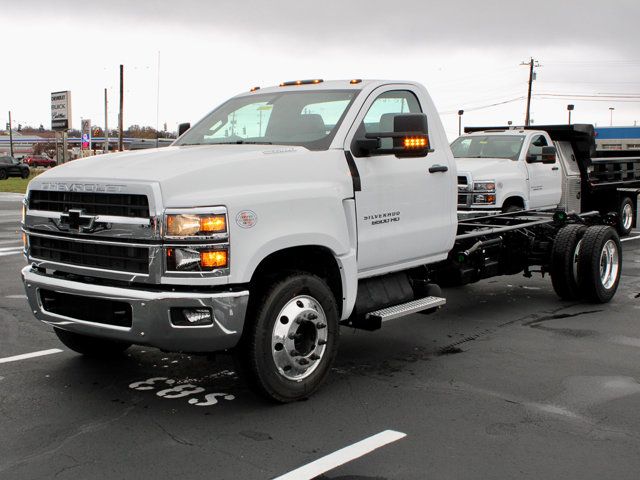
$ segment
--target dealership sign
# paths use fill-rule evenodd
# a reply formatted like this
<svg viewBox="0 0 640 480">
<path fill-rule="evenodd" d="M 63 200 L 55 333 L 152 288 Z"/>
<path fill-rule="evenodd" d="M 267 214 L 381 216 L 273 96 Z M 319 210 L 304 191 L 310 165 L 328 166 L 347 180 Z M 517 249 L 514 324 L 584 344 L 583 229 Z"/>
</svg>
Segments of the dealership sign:
<svg viewBox="0 0 640 480">
<path fill-rule="evenodd" d="M 51 92 L 51 126 L 52 130 L 67 131 L 71 126 L 71 95 L 70 91 L 63 91 L 59 92 Z"/>
</svg>

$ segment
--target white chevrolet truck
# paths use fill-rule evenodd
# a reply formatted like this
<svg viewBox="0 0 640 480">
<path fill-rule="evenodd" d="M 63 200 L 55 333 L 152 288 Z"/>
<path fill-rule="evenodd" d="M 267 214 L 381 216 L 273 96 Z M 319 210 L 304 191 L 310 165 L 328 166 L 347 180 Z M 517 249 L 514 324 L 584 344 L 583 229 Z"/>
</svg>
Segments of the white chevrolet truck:
<svg viewBox="0 0 640 480">
<path fill-rule="evenodd" d="M 415 312 L 430 313 L 445 304 L 438 283 L 464 284 L 497 275 L 536 272 L 551 273 L 556 292 L 562 297 L 605 303 L 614 296 L 620 277 L 622 252 L 617 234 L 596 211 L 570 215 L 563 211 L 511 213 L 457 223 L 457 167 L 434 105 L 424 87 L 412 82 L 307 80 L 246 92 L 227 101 L 185 132 L 168 148 L 96 156 L 66 164 L 40 175 L 30 183 L 24 204 L 23 227 L 27 265 L 21 273 L 33 315 L 51 326 L 64 345 L 85 355 L 112 356 L 135 344 L 189 353 L 231 352 L 241 372 L 258 392 L 280 403 L 305 398 L 317 389 L 328 373 L 337 351 L 340 325 L 371 330 L 379 329 L 383 322 Z"/>
<path fill-rule="evenodd" d="M 621 235 L 628 235 L 636 223 L 637 197 L 640 192 L 640 156 L 637 151 L 596 151 L 595 131 L 592 125 L 578 124 L 525 127 L 480 127 L 466 128 L 465 133 L 453 142 L 451 146 L 458 168 L 458 207 L 463 217 L 480 213 L 503 212 L 561 207 L 567 211 L 579 212 L 593 210 L 616 216 L 616 225 Z"/>
</svg>

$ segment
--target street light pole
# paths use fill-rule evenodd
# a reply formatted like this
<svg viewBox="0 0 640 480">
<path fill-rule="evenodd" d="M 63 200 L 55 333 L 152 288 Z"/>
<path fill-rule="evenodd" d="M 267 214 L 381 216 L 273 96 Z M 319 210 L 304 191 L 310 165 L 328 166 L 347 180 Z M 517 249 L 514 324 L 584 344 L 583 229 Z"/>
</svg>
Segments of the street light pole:
<svg viewBox="0 0 640 480">
<path fill-rule="evenodd" d="M 574 106 L 573 104 L 569 104 L 568 106 L 567 104 L 568 116 L 568 125 L 571 125 L 571 119 L 572 111 L 574 110 Z"/>
<path fill-rule="evenodd" d="M 616 109 L 613 107 L 609 107 L 610 113 L 610 126 L 614 125 L 613 124 L 613 111 Z"/>
<path fill-rule="evenodd" d="M 464 114 L 464 110 L 459 110 L 458 112 L 459 136 L 461 135 L 462 115 Z"/>
<path fill-rule="evenodd" d="M 8 112 L 9 117 L 9 121 L 8 125 L 10 140 L 10 154 L 13 158 L 14 152 L 13 146 L 12 131 L 12 122 L 11 111 Z"/>
</svg>

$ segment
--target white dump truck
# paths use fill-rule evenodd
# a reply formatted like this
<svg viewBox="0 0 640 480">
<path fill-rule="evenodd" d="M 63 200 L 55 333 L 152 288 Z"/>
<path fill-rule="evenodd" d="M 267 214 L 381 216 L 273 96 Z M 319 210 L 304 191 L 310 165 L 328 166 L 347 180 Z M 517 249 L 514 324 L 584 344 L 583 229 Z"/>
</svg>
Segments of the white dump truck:
<svg viewBox="0 0 640 480">
<path fill-rule="evenodd" d="M 416 312 L 429 313 L 446 304 L 437 283 L 466 283 L 497 275 L 539 271 L 552 274 L 554 288 L 563 297 L 605 303 L 614 296 L 620 278 L 622 253 L 618 236 L 597 212 L 567 215 L 564 211 L 511 213 L 457 223 L 457 167 L 436 110 L 424 86 L 406 81 L 342 81 L 302 80 L 242 93 L 219 106 L 194 126 L 182 125 L 180 138 L 170 147 L 97 156 L 62 165 L 31 180 L 24 204 L 23 231 L 28 264 L 21 273 L 33 315 L 50 326 L 68 348 L 87 355 L 106 356 L 118 354 L 132 345 L 146 345 L 169 351 L 200 353 L 231 352 L 241 372 L 258 392 L 280 403 L 301 399 L 315 392 L 327 375 L 338 350 L 339 326 L 377 330 L 383 322 Z"/>
<path fill-rule="evenodd" d="M 620 235 L 627 235 L 636 224 L 637 200 L 640 189 L 640 151 L 596 151 L 595 130 L 591 124 L 525 127 L 480 127 L 466 128 L 465 133 L 452 143 L 452 149 L 458 168 L 458 207 L 462 215 L 560 207 L 569 212 L 597 211 L 604 215 L 613 215 Z"/>
</svg>

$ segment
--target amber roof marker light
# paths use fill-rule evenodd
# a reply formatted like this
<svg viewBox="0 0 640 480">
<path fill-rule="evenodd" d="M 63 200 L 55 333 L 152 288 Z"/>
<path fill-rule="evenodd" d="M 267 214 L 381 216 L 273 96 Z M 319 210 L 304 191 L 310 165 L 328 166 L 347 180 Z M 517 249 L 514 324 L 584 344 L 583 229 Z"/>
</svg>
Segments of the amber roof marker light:
<svg viewBox="0 0 640 480">
<path fill-rule="evenodd" d="M 362 79 L 351 79 L 349 83 L 353 85 L 358 84 L 362 82 Z"/>
<path fill-rule="evenodd" d="M 322 83 L 324 81 L 321 79 L 310 79 L 306 80 L 302 80 L 288 81 L 280 83 L 280 87 L 292 86 L 309 85 Z"/>
<path fill-rule="evenodd" d="M 260 88 L 259 86 L 254 86 L 256 87 L 252 87 L 250 90 L 250 92 L 254 92 L 261 89 Z"/>
</svg>

